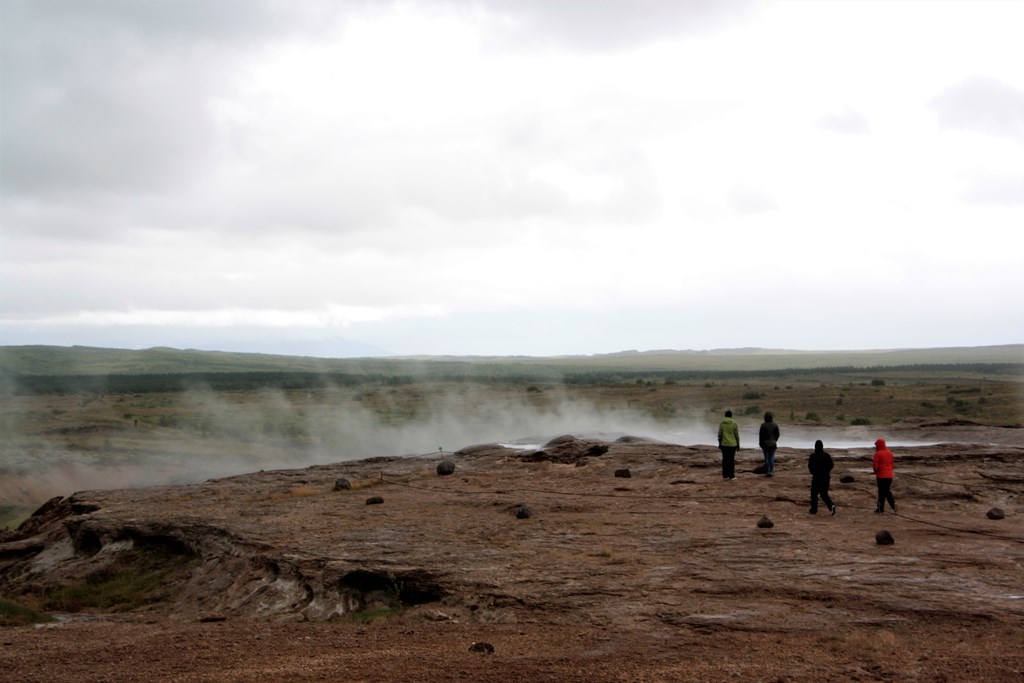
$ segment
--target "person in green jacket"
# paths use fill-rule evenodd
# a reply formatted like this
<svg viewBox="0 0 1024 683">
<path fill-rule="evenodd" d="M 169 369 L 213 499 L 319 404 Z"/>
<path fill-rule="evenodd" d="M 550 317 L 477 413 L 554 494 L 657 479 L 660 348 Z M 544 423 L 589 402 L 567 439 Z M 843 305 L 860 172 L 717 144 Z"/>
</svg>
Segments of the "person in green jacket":
<svg viewBox="0 0 1024 683">
<path fill-rule="evenodd" d="M 718 446 L 722 454 L 722 475 L 724 480 L 735 480 L 735 455 L 740 446 L 740 439 L 738 425 L 732 416 L 732 410 L 726 410 L 724 418 L 719 425 L 718 436 Z"/>
</svg>

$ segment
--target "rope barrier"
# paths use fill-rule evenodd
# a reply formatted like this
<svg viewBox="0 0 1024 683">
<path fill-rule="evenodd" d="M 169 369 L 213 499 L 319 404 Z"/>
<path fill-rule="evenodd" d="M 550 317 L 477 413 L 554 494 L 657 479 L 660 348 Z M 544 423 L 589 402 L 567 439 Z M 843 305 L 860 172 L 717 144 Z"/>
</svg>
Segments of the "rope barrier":
<svg viewBox="0 0 1024 683">
<path fill-rule="evenodd" d="M 516 493 L 534 493 L 548 495 L 645 500 L 670 500 L 675 501 L 699 499 L 729 499 L 764 498 L 784 502 L 798 502 L 776 495 L 758 494 L 688 496 L 683 500 L 678 496 L 617 493 L 576 492 L 545 489 L 537 489 L 525 487 L 505 488 L 490 490 L 483 489 L 471 490 L 448 490 L 435 487 L 418 486 L 392 479 L 385 479 L 381 476 L 383 482 L 412 489 L 436 493 L 444 493 L 462 495 L 490 495 Z"/>
<path fill-rule="evenodd" d="M 901 472 L 899 476 L 914 478 L 933 483 L 967 487 L 968 484 L 961 482 L 950 482 L 931 478 L 906 472 Z"/>
<path fill-rule="evenodd" d="M 752 499 L 766 499 L 776 502 L 787 502 L 802 506 L 803 502 L 779 495 L 761 494 L 738 494 L 694 495 L 681 498 L 679 496 L 615 493 L 577 492 L 524 487 L 506 488 L 491 490 L 448 490 L 435 487 L 419 486 L 389 478 L 385 479 L 382 471 L 380 479 L 384 483 L 427 492 L 463 495 L 498 495 L 514 493 L 530 493 L 548 495 L 622 499 L 633 500 L 667 500 L 677 502 L 684 502 L 690 500 L 720 499 L 729 500 Z M 983 536 L 995 539 L 1024 544 L 1024 539 L 975 529 L 960 528 L 920 519 L 903 514 L 893 512 L 894 515 L 911 522 L 932 526 L 953 532 Z M 874 508 L 844 505 L 843 509 L 866 510 L 873 510 Z M 902 476 L 917 476 L 905 474 Z"/>
<path fill-rule="evenodd" d="M 960 528 L 920 519 L 908 516 L 894 511 L 895 516 L 917 523 L 932 526 L 959 533 L 972 534 L 1024 544 L 1024 538 L 1013 537 L 975 529 Z"/>
</svg>

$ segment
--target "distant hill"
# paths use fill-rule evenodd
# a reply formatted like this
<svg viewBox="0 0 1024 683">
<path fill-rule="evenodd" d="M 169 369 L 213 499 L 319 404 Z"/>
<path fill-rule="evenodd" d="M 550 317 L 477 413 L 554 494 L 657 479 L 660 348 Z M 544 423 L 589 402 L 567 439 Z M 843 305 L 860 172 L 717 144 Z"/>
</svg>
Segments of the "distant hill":
<svg viewBox="0 0 1024 683">
<path fill-rule="evenodd" d="M 848 367 L 856 368 L 925 365 L 988 364 L 1024 364 L 1024 344 L 995 346 L 878 350 L 818 351 L 747 348 L 737 349 L 629 351 L 607 354 L 551 357 L 503 356 L 434 356 L 330 359 L 316 357 L 157 348 L 134 350 L 71 346 L 0 346 L 0 375 L 107 375 L 211 373 L 222 372 L 294 372 L 375 374 L 397 374 L 414 373 L 426 369 L 491 366 L 510 369 L 514 366 L 547 370 L 558 368 L 574 372 L 623 370 L 632 372 L 683 371 L 748 371 Z"/>
</svg>

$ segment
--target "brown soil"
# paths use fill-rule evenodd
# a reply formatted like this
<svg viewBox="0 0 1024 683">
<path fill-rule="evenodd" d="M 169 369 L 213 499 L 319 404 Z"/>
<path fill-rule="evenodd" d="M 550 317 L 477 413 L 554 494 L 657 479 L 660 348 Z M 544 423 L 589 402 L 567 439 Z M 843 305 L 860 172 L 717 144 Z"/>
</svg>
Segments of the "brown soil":
<svg viewBox="0 0 1024 683">
<path fill-rule="evenodd" d="M 126 613 L 79 613 L 51 625 L 0 629 L 0 679 L 24 681 L 263 681 L 267 680 L 432 681 L 621 681 L 1020 680 L 1024 668 L 1024 513 L 1018 500 L 1024 487 L 1024 430 L 987 428 L 980 433 L 953 424 L 906 427 L 904 438 L 941 438 L 943 445 L 896 449 L 898 514 L 875 515 L 869 449 L 830 450 L 837 461 L 831 485 L 839 514 L 808 515 L 805 451 L 781 449 L 774 479 L 753 474 L 761 452 L 741 450 L 736 481 L 722 481 L 717 450 L 630 440 L 607 443 L 570 439 L 545 447 L 543 456 L 492 446 L 471 447 L 451 456 L 455 474 L 438 476 L 437 459 L 393 458 L 258 473 L 184 486 L 82 492 L 55 502 L 0 544 L 0 591 L 28 604 L 48 585 L 83 581 L 145 546 L 196 559 L 177 572 L 161 602 Z M 874 534 L 884 528 L 896 543 L 878 546 Z M 1006 518 L 992 521 L 985 513 L 998 506 Z M 334 490 L 339 478 L 349 479 L 353 488 Z M 763 530 L 756 523 L 766 515 L 775 525 Z"/>
</svg>

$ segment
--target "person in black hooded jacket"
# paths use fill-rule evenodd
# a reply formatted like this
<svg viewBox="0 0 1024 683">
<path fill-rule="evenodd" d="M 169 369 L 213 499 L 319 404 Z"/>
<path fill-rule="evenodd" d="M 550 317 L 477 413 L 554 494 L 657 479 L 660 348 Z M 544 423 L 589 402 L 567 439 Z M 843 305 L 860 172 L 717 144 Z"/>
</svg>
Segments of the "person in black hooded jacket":
<svg viewBox="0 0 1024 683">
<path fill-rule="evenodd" d="M 817 510 L 819 497 L 825 504 L 832 515 L 836 515 L 836 507 L 828 493 L 830 482 L 830 474 L 834 465 L 830 454 L 823 449 L 823 444 L 822 440 L 816 440 L 814 448 L 814 452 L 809 455 L 808 464 L 808 469 L 812 476 L 810 493 L 811 501 L 810 514 L 816 514 Z"/>
<path fill-rule="evenodd" d="M 765 473 L 766 477 L 773 477 L 774 473 L 775 455 L 780 434 L 779 426 L 774 422 L 773 413 L 769 411 L 764 414 L 764 421 L 761 425 L 759 431 L 759 445 L 763 452 L 764 457 Z"/>
</svg>

